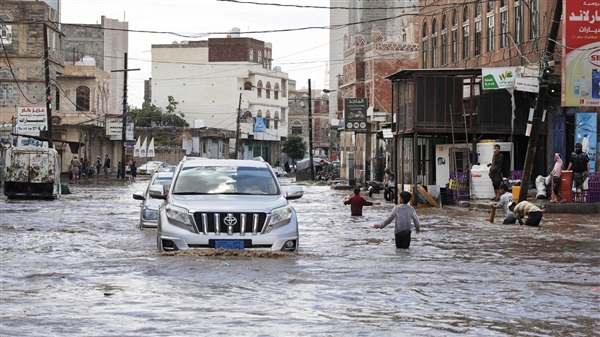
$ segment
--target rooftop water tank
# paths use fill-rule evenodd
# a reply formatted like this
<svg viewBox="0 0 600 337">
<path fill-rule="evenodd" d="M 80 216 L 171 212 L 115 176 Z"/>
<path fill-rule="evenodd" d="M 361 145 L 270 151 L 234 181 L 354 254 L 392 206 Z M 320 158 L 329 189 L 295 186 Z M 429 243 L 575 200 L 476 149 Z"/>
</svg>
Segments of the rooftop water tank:
<svg viewBox="0 0 600 337">
<path fill-rule="evenodd" d="M 240 36 L 240 28 L 236 27 L 235 27 L 231 29 L 231 36 L 234 38 L 239 38 Z"/>
</svg>

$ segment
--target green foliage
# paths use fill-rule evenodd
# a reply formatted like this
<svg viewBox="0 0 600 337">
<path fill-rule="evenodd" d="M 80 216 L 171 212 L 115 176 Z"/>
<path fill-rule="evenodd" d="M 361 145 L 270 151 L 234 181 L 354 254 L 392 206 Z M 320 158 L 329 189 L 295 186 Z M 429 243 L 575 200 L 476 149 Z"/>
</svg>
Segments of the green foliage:
<svg viewBox="0 0 600 337">
<path fill-rule="evenodd" d="M 138 127 L 151 127 L 155 126 L 176 127 L 189 127 L 189 125 L 183 118 L 184 114 L 176 111 L 177 105 L 179 104 L 172 96 L 168 96 L 169 103 L 164 113 L 161 108 L 149 103 L 144 103 L 141 109 L 134 108 L 130 112 L 130 120 Z"/>
<path fill-rule="evenodd" d="M 304 156 L 307 150 L 307 143 L 303 141 L 302 137 L 299 135 L 295 135 L 291 134 L 287 139 L 287 140 L 282 143 L 282 149 L 281 147 L 282 152 L 286 153 L 290 158 L 295 159 L 300 159 L 304 158 Z"/>
</svg>

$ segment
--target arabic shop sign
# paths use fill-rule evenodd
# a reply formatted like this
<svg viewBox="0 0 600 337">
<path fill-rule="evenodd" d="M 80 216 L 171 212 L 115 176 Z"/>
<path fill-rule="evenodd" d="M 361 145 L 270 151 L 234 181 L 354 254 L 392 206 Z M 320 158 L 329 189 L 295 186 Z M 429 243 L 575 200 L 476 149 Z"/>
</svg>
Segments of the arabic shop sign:
<svg viewBox="0 0 600 337">
<path fill-rule="evenodd" d="M 18 107 L 17 116 L 16 133 L 23 135 L 40 136 L 40 131 L 47 131 L 48 125 L 46 107 Z M 47 142 L 38 141 L 32 138 L 19 136 L 17 139 L 17 147 L 26 146 L 31 146 L 46 147 L 48 146 Z"/>
<path fill-rule="evenodd" d="M 483 90 L 493 90 L 500 89 L 513 88 L 514 86 L 516 70 L 516 67 L 500 67 L 496 68 L 482 68 L 483 84 Z"/>
<path fill-rule="evenodd" d="M 368 98 L 346 98 L 344 102 L 344 127 L 345 131 L 352 131 L 362 133 L 366 133 L 367 127 L 367 118 Z"/>
<path fill-rule="evenodd" d="M 569 48 L 563 48 L 563 52 L 561 84 L 561 106 L 573 107 L 590 106 L 599 107 L 600 105 L 600 2 L 595 2 L 576 0 L 563 0 L 563 6 L 564 12 L 562 26 L 563 30 L 562 35 L 564 43 Z"/>
</svg>

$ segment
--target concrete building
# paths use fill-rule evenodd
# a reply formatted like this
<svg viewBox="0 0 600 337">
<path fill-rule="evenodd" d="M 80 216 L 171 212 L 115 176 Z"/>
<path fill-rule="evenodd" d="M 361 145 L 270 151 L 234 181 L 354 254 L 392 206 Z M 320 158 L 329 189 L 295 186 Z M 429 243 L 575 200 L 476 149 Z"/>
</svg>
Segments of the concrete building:
<svg viewBox="0 0 600 337">
<path fill-rule="evenodd" d="M 329 49 L 329 85 L 326 89 L 330 89 L 329 98 L 329 113 L 332 125 L 337 125 L 340 118 L 341 109 L 338 110 L 338 96 L 341 102 L 341 96 L 337 89 L 337 85 L 339 78 L 343 75 L 344 55 L 344 36 L 348 36 L 348 27 L 349 19 L 348 8 L 349 0 L 330 0 L 330 18 Z"/>
<path fill-rule="evenodd" d="M 12 127 L 17 123 L 17 110 L 21 107 L 40 107 L 54 109 L 53 103 L 51 99 L 58 91 L 54 81 L 58 73 L 62 73 L 64 61 L 62 52 L 64 43 L 64 37 L 58 26 L 51 22 L 58 21 L 57 12 L 44 2 L 16 1 L 1 1 L 0 6 L 0 37 L 2 41 L 2 53 L 0 59 L 0 123 L 2 127 L 2 137 L 11 138 Z M 51 123 L 46 126 L 51 130 Z M 43 56 L 47 53 L 47 59 Z"/>
<path fill-rule="evenodd" d="M 312 125 L 313 157 L 316 158 L 330 159 L 330 148 L 333 141 L 330 131 L 330 124 L 328 108 L 329 99 L 322 89 L 312 89 L 309 102 L 308 88 L 296 88 L 296 82 L 293 80 L 289 80 L 289 114 L 288 133 L 301 136 L 308 145 L 309 141 L 309 104 L 311 104 Z M 310 157 L 307 151 L 305 158 Z M 282 162 L 287 158 L 282 158 Z"/>
<path fill-rule="evenodd" d="M 168 96 L 173 96 L 179 103 L 178 108 L 192 128 L 208 127 L 236 131 L 239 135 L 238 141 L 230 139 L 230 157 L 247 159 L 259 156 L 272 163 L 279 160 L 280 152 L 279 142 L 286 139 L 288 132 L 288 75 L 278 67 L 272 67 L 272 45 L 252 38 L 239 38 L 235 33 L 229 38 L 213 38 L 201 41 L 187 41 L 164 45 L 152 45 L 152 68 L 151 103 L 158 107 L 166 106 Z M 266 125 L 264 131 L 259 131 L 254 127 L 257 121 Z"/>
<path fill-rule="evenodd" d="M 78 62 L 89 65 L 93 65 L 106 72 L 110 75 L 110 90 L 108 100 L 107 112 L 111 114 L 123 114 L 124 72 L 112 72 L 115 70 L 123 70 L 125 61 L 124 57 L 128 50 L 128 22 L 124 22 L 114 19 L 106 18 L 105 16 L 101 16 L 100 24 L 62 24 L 61 29 L 65 36 L 64 60 L 66 64 L 74 65 Z"/>
<path fill-rule="evenodd" d="M 368 100 L 366 127 L 365 131 L 357 132 L 348 130 L 340 132 L 340 159 L 341 163 L 340 178 L 348 181 L 352 184 L 363 185 L 369 180 L 382 180 L 383 170 L 391 162 L 389 147 L 386 141 L 377 137 L 377 133 L 384 126 L 390 126 L 392 113 L 392 99 L 391 82 L 385 78 L 399 69 L 412 69 L 418 67 L 418 46 L 416 38 L 417 24 L 413 15 L 417 13 L 413 1 L 408 0 L 396 2 L 392 5 L 389 1 L 365 1 L 351 0 L 348 3 L 348 29 L 343 44 L 343 72 L 338 82 L 337 95 L 338 102 L 336 109 L 346 109 L 345 103 L 347 99 L 364 98 Z M 343 116 L 342 111 L 338 111 L 338 116 Z M 346 126 L 345 122 L 339 125 Z"/>
</svg>

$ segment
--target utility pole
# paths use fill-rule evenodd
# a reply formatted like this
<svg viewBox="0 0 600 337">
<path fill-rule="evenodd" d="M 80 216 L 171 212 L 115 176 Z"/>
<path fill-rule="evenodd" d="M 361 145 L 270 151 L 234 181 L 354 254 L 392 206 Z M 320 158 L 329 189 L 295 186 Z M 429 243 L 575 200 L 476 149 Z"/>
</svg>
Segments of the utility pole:
<svg viewBox="0 0 600 337">
<path fill-rule="evenodd" d="M 312 80 L 308 79 L 308 116 L 309 150 L 309 162 L 311 173 L 311 180 L 315 180 L 314 164 L 313 157 L 313 133 L 312 128 L 313 130 L 312 103 L 312 97 L 311 99 L 312 92 L 311 85 L 311 81 Z"/>
<path fill-rule="evenodd" d="M 235 153 L 236 151 L 235 158 L 240 160 L 239 156 L 239 152 L 240 153 L 239 149 L 241 138 L 241 120 L 240 122 L 241 114 L 241 109 L 242 93 L 240 93 L 239 98 L 238 108 L 237 115 L 237 125 L 236 134 Z"/>
<path fill-rule="evenodd" d="M 547 48 L 542 62 L 544 63 L 540 80 L 540 88 L 537 96 L 531 132 L 529 140 L 523 169 L 523 173 L 521 183 L 521 189 L 519 195 L 519 201 L 527 200 L 527 193 L 535 158 L 540 129 L 542 121 L 542 116 L 545 109 L 547 89 L 548 89 L 548 73 L 547 69 L 548 65 L 548 57 L 553 56 L 556 44 L 562 12 L 562 1 L 558 0 L 556 4 L 553 21 L 547 40 Z"/>
<path fill-rule="evenodd" d="M 120 70 L 113 70 L 110 72 L 124 72 L 123 104 L 122 125 L 122 146 L 121 165 L 122 179 L 125 179 L 126 161 L 126 137 L 127 117 L 128 113 L 127 112 L 128 107 L 127 102 L 127 85 L 128 71 L 139 71 L 139 68 L 133 69 L 127 69 L 128 63 L 128 54 L 124 52 L 124 69 Z"/>
<path fill-rule="evenodd" d="M 53 149 L 53 144 L 52 139 L 53 135 L 52 122 L 52 100 L 50 78 L 50 63 L 49 56 L 48 33 L 48 26 L 45 24 L 43 24 L 44 50 L 44 55 L 45 63 L 44 61 L 45 73 L 46 97 L 46 107 L 47 125 L 47 129 L 48 147 Z"/>
</svg>

